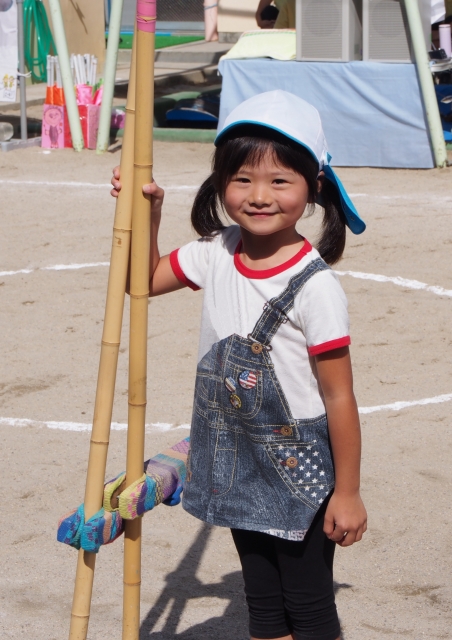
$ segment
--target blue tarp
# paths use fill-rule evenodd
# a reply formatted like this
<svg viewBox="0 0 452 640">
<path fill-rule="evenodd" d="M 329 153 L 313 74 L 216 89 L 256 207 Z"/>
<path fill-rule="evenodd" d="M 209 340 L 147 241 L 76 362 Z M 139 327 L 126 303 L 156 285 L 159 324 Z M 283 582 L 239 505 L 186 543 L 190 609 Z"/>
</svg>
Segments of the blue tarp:
<svg viewBox="0 0 452 640">
<path fill-rule="evenodd" d="M 218 67 L 223 78 L 219 126 L 235 106 L 244 100 L 262 92 L 274 89 L 282 89 L 292 92 L 312 103 L 319 110 L 332 159 L 332 164 L 336 166 L 364 166 L 406 168 L 433 168 L 434 162 L 415 64 L 360 62 L 343 63 L 280 61 L 269 59 L 253 59 L 249 60 L 223 60 Z"/>
</svg>

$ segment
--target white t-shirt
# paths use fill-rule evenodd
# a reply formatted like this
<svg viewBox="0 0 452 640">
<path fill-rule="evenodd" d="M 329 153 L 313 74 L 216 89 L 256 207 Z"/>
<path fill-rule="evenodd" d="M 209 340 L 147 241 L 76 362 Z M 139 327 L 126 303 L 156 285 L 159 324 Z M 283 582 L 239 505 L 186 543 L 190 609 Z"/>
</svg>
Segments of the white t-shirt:
<svg viewBox="0 0 452 640">
<path fill-rule="evenodd" d="M 211 348 L 213 344 L 233 334 L 248 337 L 262 313 L 266 302 L 282 293 L 291 277 L 303 270 L 309 263 L 319 257 L 319 253 L 305 240 L 304 246 L 293 258 L 281 265 L 267 270 L 253 270 L 245 266 L 240 257 L 241 239 L 240 226 L 232 225 L 211 238 L 203 238 L 192 242 L 173 252 L 170 257 L 171 266 L 177 278 L 193 289 L 204 289 L 204 296 L 198 359 L 202 358 Z M 294 306 L 288 314 L 289 321 L 279 327 L 272 341 L 271 359 L 295 419 L 314 418 L 326 412 L 316 373 L 315 355 L 350 344 L 347 299 L 335 273 L 329 269 L 315 274 L 296 296 Z"/>
</svg>

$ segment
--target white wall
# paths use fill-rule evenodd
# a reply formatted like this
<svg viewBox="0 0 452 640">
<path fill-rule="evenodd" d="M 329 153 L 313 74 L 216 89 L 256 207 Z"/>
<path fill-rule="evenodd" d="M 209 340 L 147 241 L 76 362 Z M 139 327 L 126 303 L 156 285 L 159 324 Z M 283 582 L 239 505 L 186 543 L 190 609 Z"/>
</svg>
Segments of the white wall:
<svg viewBox="0 0 452 640">
<path fill-rule="evenodd" d="M 258 28 L 255 19 L 255 14 L 259 0 L 219 0 L 218 11 L 218 32 L 229 32 L 236 33 Z"/>
</svg>

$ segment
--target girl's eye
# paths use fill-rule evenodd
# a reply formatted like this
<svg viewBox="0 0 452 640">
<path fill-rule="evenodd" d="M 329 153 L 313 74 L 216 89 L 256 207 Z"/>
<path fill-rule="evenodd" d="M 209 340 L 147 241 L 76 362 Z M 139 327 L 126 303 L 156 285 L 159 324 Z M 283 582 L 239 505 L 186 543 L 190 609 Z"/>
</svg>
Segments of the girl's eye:
<svg viewBox="0 0 452 640">
<path fill-rule="evenodd" d="M 245 177 L 241 177 L 239 176 L 235 178 L 235 181 L 241 183 L 250 183 L 250 179 Z"/>
<path fill-rule="evenodd" d="M 276 179 L 275 178 L 274 183 L 278 185 L 280 184 L 284 184 L 288 182 L 286 180 L 281 178 L 282 179 Z"/>
</svg>

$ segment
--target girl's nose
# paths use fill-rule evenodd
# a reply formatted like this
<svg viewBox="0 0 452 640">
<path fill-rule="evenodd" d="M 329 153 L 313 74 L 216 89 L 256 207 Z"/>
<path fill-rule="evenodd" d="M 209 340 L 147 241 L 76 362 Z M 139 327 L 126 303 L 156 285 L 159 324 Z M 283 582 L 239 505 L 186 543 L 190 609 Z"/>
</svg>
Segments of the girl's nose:
<svg viewBox="0 0 452 640">
<path fill-rule="evenodd" d="M 249 197 L 249 202 L 251 206 L 262 208 L 270 205 L 272 200 L 271 196 L 270 191 L 265 184 L 255 183 Z"/>
</svg>

